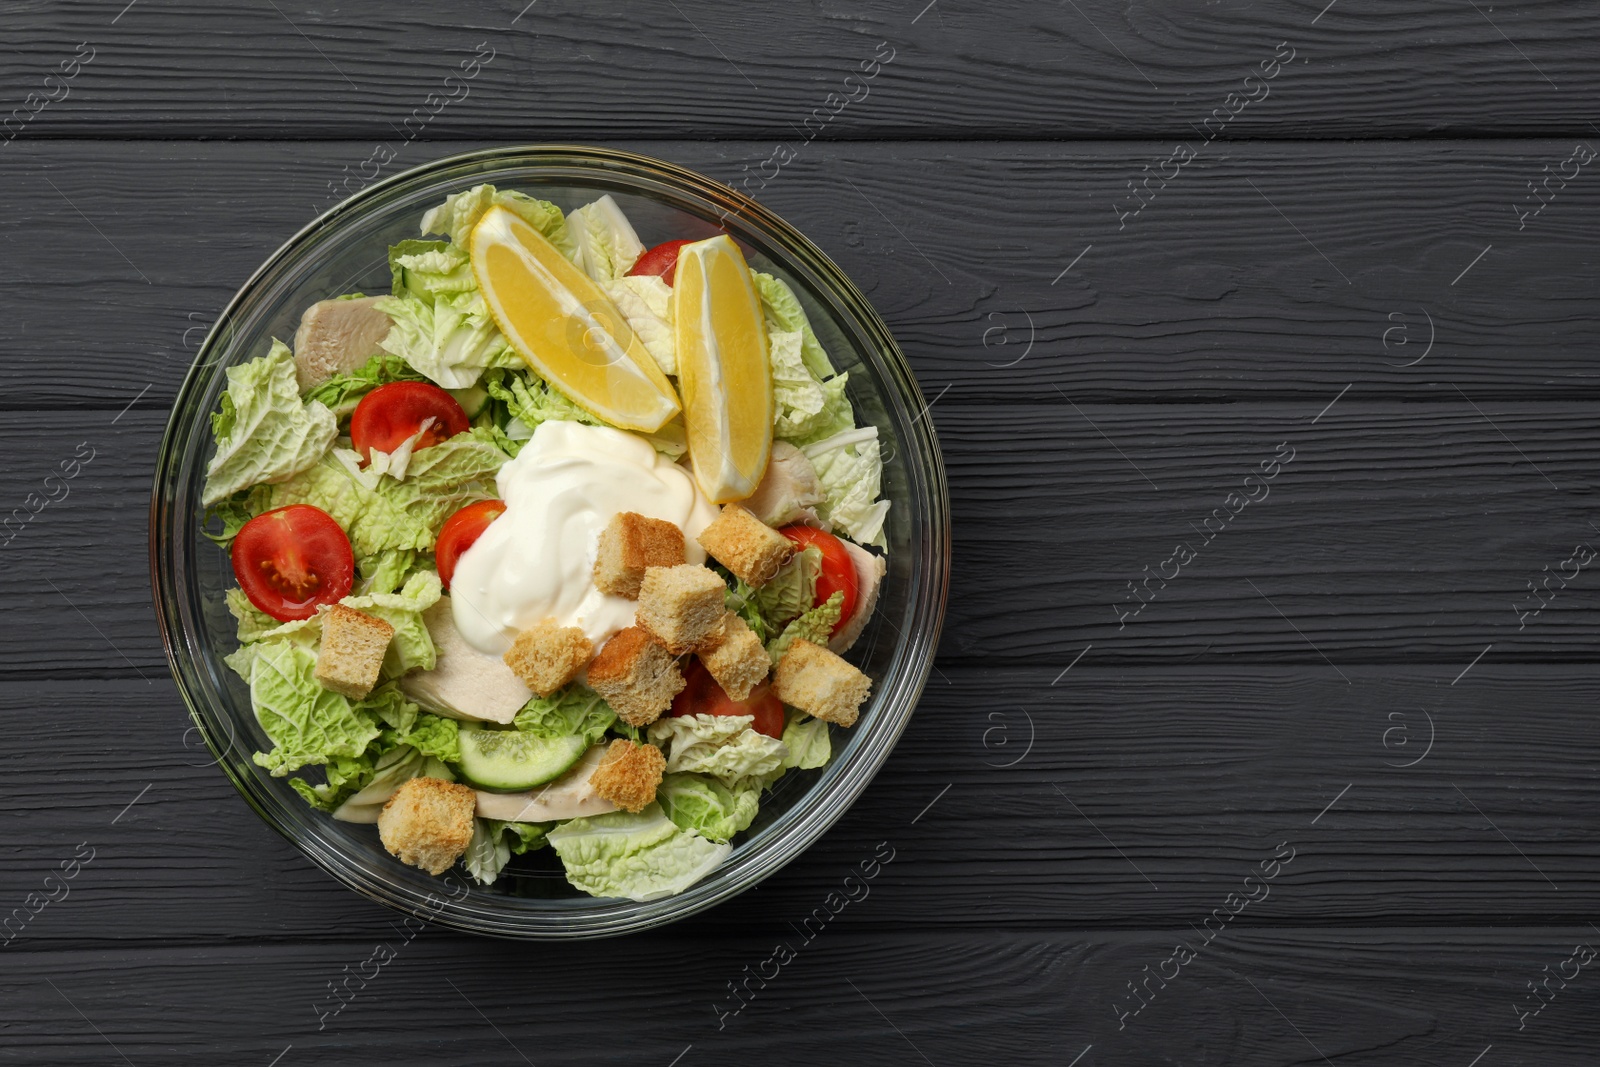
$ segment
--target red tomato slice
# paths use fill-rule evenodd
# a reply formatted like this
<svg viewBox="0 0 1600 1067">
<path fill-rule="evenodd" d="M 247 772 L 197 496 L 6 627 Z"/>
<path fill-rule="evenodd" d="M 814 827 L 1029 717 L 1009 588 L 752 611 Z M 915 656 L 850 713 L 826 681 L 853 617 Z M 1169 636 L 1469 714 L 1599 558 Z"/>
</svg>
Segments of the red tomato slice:
<svg viewBox="0 0 1600 1067">
<path fill-rule="evenodd" d="M 441 443 L 469 428 L 469 419 L 459 403 L 446 391 L 430 383 L 405 381 L 382 385 L 368 393 L 359 403 L 351 417 L 350 430 L 353 447 L 362 454 L 364 464 L 369 461 L 372 448 L 390 453 L 422 428 L 422 424 L 431 416 L 435 420 L 416 445 L 418 450 Z"/>
<path fill-rule="evenodd" d="M 335 603 L 351 593 L 355 561 L 347 535 L 334 519 L 321 509 L 305 504 L 294 504 L 263 513 L 244 524 L 234 540 L 230 555 L 235 576 L 252 605 L 283 623 L 312 617 L 320 605 Z"/>
<path fill-rule="evenodd" d="M 686 686 L 674 697 L 669 715 L 674 716 L 705 714 L 724 716 L 754 715 L 752 727 L 755 731 L 774 738 L 781 738 L 785 723 L 785 716 L 782 703 L 772 691 L 770 684 L 763 684 L 754 689 L 745 701 L 733 701 L 697 657 L 687 663 L 683 670 Z"/>
<path fill-rule="evenodd" d="M 480 501 L 463 507 L 449 517 L 441 528 L 436 547 L 436 566 L 444 589 L 448 591 L 459 558 L 479 537 L 491 522 L 507 509 L 503 501 L 496 499 Z"/>
<path fill-rule="evenodd" d="M 810 526 L 796 525 L 778 530 L 801 550 L 814 544 L 821 552 L 822 558 L 813 606 L 822 605 L 836 591 L 843 591 L 841 617 L 831 633 L 837 633 L 854 615 L 859 598 L 859 580 L 853 559 L 840 540 L 828 532 Z"/>
<path fill-rule="evenodd" d="M 681 248 L 693 241 L 685 239 L 664 242 L 653 247 L 644 252 L 627 273 L 631 276 L 652 275 L 660 276 L 669 286 L 674 284 L 677 261 Z"/>
</svg>

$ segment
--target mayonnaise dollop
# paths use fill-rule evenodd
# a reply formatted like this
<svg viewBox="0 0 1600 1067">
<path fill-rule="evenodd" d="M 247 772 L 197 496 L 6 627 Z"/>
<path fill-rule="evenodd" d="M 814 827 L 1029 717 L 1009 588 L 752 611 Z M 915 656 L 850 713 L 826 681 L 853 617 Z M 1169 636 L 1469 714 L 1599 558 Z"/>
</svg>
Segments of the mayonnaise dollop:
<svg viewBox="0 0 1600 1067">
<path fill-rule="evenodd" d="M 684 531 L 688 562 L 703 563 L 706 556 L 694 537 L 718 515 L 687 471 L 660 455 L 641 437 L 621 430 L 552 420 L 538 426 L 528 444 L 497 473 L 498 491 L 507 508 L 459 558 L 450 587 L 455 625 L 470 645 L 495 656 L 508 650 L 518 632 L 552 616 L 560 625 L 580 627 L 597 648 L 634 620 L 637 602 L 598 591 L 592 579 L 600 533 L 616 514 L 629 511 L 675 523 Z"/>
</svg>

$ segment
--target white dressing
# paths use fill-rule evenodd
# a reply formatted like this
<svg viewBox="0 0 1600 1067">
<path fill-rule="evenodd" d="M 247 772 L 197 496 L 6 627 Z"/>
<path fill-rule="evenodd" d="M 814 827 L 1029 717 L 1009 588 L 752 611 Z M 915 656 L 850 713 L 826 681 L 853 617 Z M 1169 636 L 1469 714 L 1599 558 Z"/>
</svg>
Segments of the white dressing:
<svg viewBox="0 0 1600 1067">
<path fill-rule="evenodd" d="M 675 523 L 684 531 L 688 562 L 703 563 L 706 556 L 694 537 L 718 515 L 687 471 L 661 456 L 642 437 L 622 430 L 550 420 L 537 426 L 530 441 L 497 475 L 498 491 L 507 508 L 460 558 L 450 585 L 455 625 L 469 644 L 490 655 L 503 655 L 519 631 L 547 618 L 582 629 L 596 647 L 633 622 L 637 602 L 599 592 L 592 579 L 599 534 L 616 514 L 629 511 Z"/>
</svg>

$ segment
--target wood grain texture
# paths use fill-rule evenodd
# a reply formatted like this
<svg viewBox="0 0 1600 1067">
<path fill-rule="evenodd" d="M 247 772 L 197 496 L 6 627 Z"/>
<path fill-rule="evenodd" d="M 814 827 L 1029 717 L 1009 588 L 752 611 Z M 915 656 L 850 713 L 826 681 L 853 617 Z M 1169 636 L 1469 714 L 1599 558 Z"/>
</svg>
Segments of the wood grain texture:
<svg viewBox="0 0 1600 1067">
<path fill-rule="evenodd" d="M 1174 3 L 745 5 L 420 5 L 17 0 L 0 13 L 0 117 L 27 101 L 84 41 L 93 61 L 0 152 L 0 243 L 14 272 L 0 292 L 0 519 L 86 443 L 96 458 L 1 550 L 0 920 L 85 841 L 96 857 L 16 938 L 0 932 L 0 1061 L 34 1064 L 871 1064 L 1590 1065 L 1600 1030 L 1592 964 L 1534 1015 L 1531 987 L 1600 938 L 1600 861 L 1592 846 L 1600 737 L 1593 728 L 1600 601 L 1589 565 L 1536 614 L 1529 588 L 1599 536 L 1594 302 L 1600 189 L 1593 167 L 1530 192 L 1580 144 L 1600 146 L 1593 10 L 1571 3 Z M 939 664 L 905 735 L 871 786 L 820 842 L 753 891 L 686 922 L 609 943 L 521 946 L 405 927 L 325 876 L 250 812 L 201 748 L 168 676 L 150 603 L 145 541 L 150 474 L 166 412 L 206 324 L 266 255 L 354 184 L 378 145 L 402 168 L 489 143 L 597 142 L 669 159 L 746 188 L 813 239 L 869 294 L 913 362 L 943 444 L 955 514 L 954 582 Z M 885 842 L 895 859 L 811 941 L 799 927 Z M 1261 498 L 1207 539 L 1204 524 L 1283 443 L 1295 449 Z M 1218 134 L 1216 113 L 1281 42 L 1296 58 Z M 865 97 L 815 119 L 881 42 L 894 50 Z M 379 944 L 398 954 L 336 1015 L 327 985 L 361 969 Z M 1199 549 L 1135 616 L 1128 583 L 1161 571 L 1180 540 Z M 797 953 L 738 1013 L 728 984 L 758 973 L 780 940 Z M 428 100 L 482 41 L 495 57 L 431 118 Z M 755 174 L 780 144 L 797 153 L 765 186 Z M 1294 855 L 1246 906 L 1264 862 L 1288 848 Z M 1163 980 L 1179 941 L 1199 956 Z"/>
<path fill-rule="evenodd" d="M 141 950 L 123 948 L 0 955 L 0 986 L 10 1007 L 7 1048 L 27 1063 L 98 1064 L 113 1062 L 189 1064 L 289 1062 L 350 1065 L 416 1062 L 445 1055 L 455 1064 L 764 1063 L 938 1064 L 1065 1063 L 1093 1047 L 1085 1063 L 1224 1063 L 1257 1067 L 1320 1062 L 1466 1064 L 1492 1044 L 1501 1063 L 1587 1064 L 1600 1030 L 1590 972 L 1580 974 L 1518 1032 L 1514 1005 L 1529 995 L 1523 983 L 1568 958 L 1575 943 L 1595 940 L 1587 926 L 1406 931 L 1265 931 L 1224 935 L 1164 986 L 1152 981 L 1149 1005 L 1118 1029 L 1119 1014 L 1135 1003 L 1126 986 L 1170 956 L 1175 936 L 1156 932 L 908 935 L 823 930 L 749 999 L 736 1016 L 728 986 L 767 960 L 779 938 L 800 939 L 776 925 L 770 933 L 715 941 L 667 929 L 608 945 L 513 946 L 426 933 L 407 943 L 396 929 L 362 940 Z M 318 1016 L 329 982 L 356 971 L 380 944 L 395 954 L 338 1015 Z M 619 1016 L 617 997 L 636 998 L 650 1008 Z M 894 905 L 873 895 L 854 907 L 883 914 Z"/>
<path fill-rule="evenodd" d="M 1362 395 L 1422 399 L 1450 383 L 1506 398 L 1595 398 L 1597 377 L 1590 354 L 1600 180 L 1585 169 L 1521 230 L 1514 205 L 1531 203 L 1526 183 L 1570 155 L 1569 141 L 1417 142 L 1339 146 L 1258 142 L 1210 146 L 1135 217 L 1118 222 L 1133 201 L 1125 185 L 1171 152 L 1170 142 L 1078 145 L 856 144 L 813 147 L 758 195 L 813 239 L 859 283 L 895 332 L 930 396 L 949 390 L 940 405 L 1030 401 L 1059 389 L 1077 401 L 1315 398 L 1357 382 Z M 28 249 L 31 283 L 0 294 L 0 309 L 18 328 L 0 343 L 9 373 L 1 408 L 92 406 L 116 410 L 149 385 L 148 403 L 169 402 L 210 321 L 261 261 L 334 199 L 328 183 L 371 150 L 365 143 L 26 143 L 19 139 L 0 173 L 0 193 L 21 206 L 0 227 L 0 245 Z M 729 181 L 771 149 L 759 143 L 621 142 Z M 416 145 L 396 165 L 416 165 L 458 146 Z M 80 370 L 64 390 L 64 358 Z"/>
<path fill-rule="evenodd" d="M 1096 662 L 1170 664 L 1198 659 L 1301 663 L 1328 671 L 1360 663 L 1424 664 L 1447 680 L 1492 643 L 1495 662 L 1592 662 L 1600 624 L 1600 591 L 1592 564 L 1564 584 L 1558 575 L 1578 544 L 1600 545 L 1593 474 L 1600 460 L 1589 404 L 1503 402 L 1437 388 L 1429 403 L 1369 402 L 1353 390 L 1321 415 L 1335 393 L 1305 404 L 1070 404 L 933 406 L 954 500 L 955 562 L 942 663 L 1061 664 L 1092 642 Z M 0 589 L 35 606 L 31 626 L 0 632 L 0 669 L 14 676 L 165 674 L 140 541 L 163 412 L 137 406 L 127 413 L 8 414 L 0 434 L 11 468 L 0 474 L 0 501 L 16 509 L 80 443 L 99 450 L 61 503 L 48 506 L 8 543 Z M 1282 446 L 1295 454 L 1264 487 L 1258 476 Z M 1236 515 L 1229 494 L 1261 495 Z M 1180 543 L 1198 554 L 1180 569 L 1173 556 Z M 121 551 L 105 544 L 113 529 Z"/>
<path fill-rule="evenodd" d="M 958 138 L 1186 135 L 1286 41 L 1296 57 L 1265 100 L 1242 113 L 1230 137 L 1588 133 L 1598 93 L 1583 6 L 1546 0 L 1493 10 L 1401 0 L 1378 9 L 1346 2 L 1324 11 L 1325 0 L 1298 0 L 1273 6 L 1194 4 L 1131 7 L 1108 0 L 1063 5 L 870 2 L 755 9 L 722 3 L 636 5 L 610 12 L 548 4 L 525 11 L 523 0 L 403 10 L 371 0 L 323 6 L 295 2 L 222 10 L 187 0 L 168 4 L 143 3 L 119 17 L 120 5 L 14 4 L 8 13 L 10 52 L 0 66 L 0 97 L 17 105 L 84 40 L 97 50 L 66 96 L 32 124 L 30 135 L 315 137 L 387 136 L 435 93 L 456 98 L 427 125 L 428 136 L 592 140 L 598 137 L 788 137 L 835 92 L 858 96 L 824 130 L 829 138 L 937 137 Z M 866 94 L 843 82 L 882 41 L 895 51 Z M 465 87 L 443 82 L 484 42 L 495 56 Z"/>
<path fill-rule="evenodd" d="M 1600 909 L 1600 866 L 1586 829 L 1600 770 L 1600 740 L 1570 728 L 1590 712 L 1593 672 L 1580 667 L 1479 665 L 1457 685 L 1406 667 L 1351 669 L 1351 685 L 1312 667 L 1231 668 L 1208 663 L 1133 672 L 1085 659 L 1062 678 L 1059 669 L 946 669 L 935 675 L 904 738 L 864 796 L 818 844 L 755 891 L 681 925 L 709 940 L 797 923 L 884 841 L 895 857 L 871 885 L 893 908 L 848 910 L 835 921 L 855 931 L 1185 929 L 1202 921 L 1285 841 L 1295 858 L 1230 928 L 1443 927 L 1472 923 L 1580 923 Z M 0 917 L 9 915 L 81 841 L 97 851 L 59 910 L 42 912 L 13 948 L 89 947 L 104 940 L 201 946 L 223 939 L 362 938 L 383 932 L 394 915 L 347 892 L 266 827 L 239 798 L 193 732 L 170 682 L 105 681 L 12 683 L 0 697 L 0 719 L 32 725 L 0 757 L 8 797 Z"/>
</svg>

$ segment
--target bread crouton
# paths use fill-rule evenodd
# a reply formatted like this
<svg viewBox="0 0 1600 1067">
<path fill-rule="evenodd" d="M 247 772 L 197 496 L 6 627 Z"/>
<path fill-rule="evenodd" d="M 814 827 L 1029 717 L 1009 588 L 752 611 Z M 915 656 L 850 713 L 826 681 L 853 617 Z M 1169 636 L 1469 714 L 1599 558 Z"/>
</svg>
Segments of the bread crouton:
<svg viewBox="0 0 1600 1067">
<path fill-rule="evenodd" d="M 696 648 L 697 655 L 713 677 L 731 699 L 738 701 L 745 700 L 753 689 L 766 679 L 771 665 L 769 656 L 759 639 L 739 615 L 727 612 L 716 627 Z"/>
<path fill-rule="evenodd" d="M 547 619 L 519 633 L 502 659 L 531 691 L 541 697 L 546 697 L 572 680 L 595 653 L 593 644 L 579 627 L 561 627 L 552 619 Z"/>
<path fill-rule="evenodd" d="M 737 504 L 723 505 L 718 517 L 697 535 L 697 540 L 710 556 L 751 587 L 758 588 L 770 580 L 793 551 L 795 546 L 780 533 L 760 521 L 747 509 Z"/>
<path fill-rule="evenodd" d="M 624 722 L 633 726 L 644 726 L 654 721 L 671 706 L 672 698 L 685 687 L 685 680 L 672 655 L 645 630 L 636 625 L 620 631 L 607 642 L 589 666 L 586 684 L 602 696 Z"/>
<path fill-rule="evenodd" d="M 422 868 L 435 876 L 448 870 L 464 852 L 472 837 L 476 795 L 471 787 L 430 777 L 418 777 L 406 780 L 384 805 L 378 817 L 379 837 L 388 851 L 404 862 Z"/>
<path fill-rule="evenodd" d="M 377 683 L 388 646 L 395 632 L 391 624 L 381 619 L 336 603 L 323 615 L 321 644 L 314 671 L 314 678 L 326 689 L 355 700 L 366 698 Z"/>
<path fill-rule="evenodd" d="M 641 584 L 636 621 L 673 654 L 680 655 L 690 651 L 710 633 L 726 611 L 726 584 L 716 573 L 701 565 L 683 564 L 675 567 L 649 567 Z"/>
<path fill-rule="evenodd" d="M 774 671 L 774 691 L 782 701 L 827 722 L 847 728 L 856 722 L 860 705 L 870 692 L 871 679 L 858 669 L 830 651 L 803 639 L 796 639 L 791 644 Z"/>
<path fill-rule="evenodd" d="M 646 568 L 653 566 L 668 567 L 686 563 L 686 550 L 682 530 L 673 523 L 630 512 L 615 515 L 600 535 L 593 573 L 596 587 L 607 594 L 637 599 Z"/>
<path fill-rule="evenodd" d="M 590 783 L 601 797 L 632 813 L 638 813 L 654 801 L 657 788 L 663 778 L 666 760 L 661 750 L 653 745 L 636 743 L 627 739 L 620 738 L 613 741 L 600 765 L 589 778 Z"/>
</svg>

